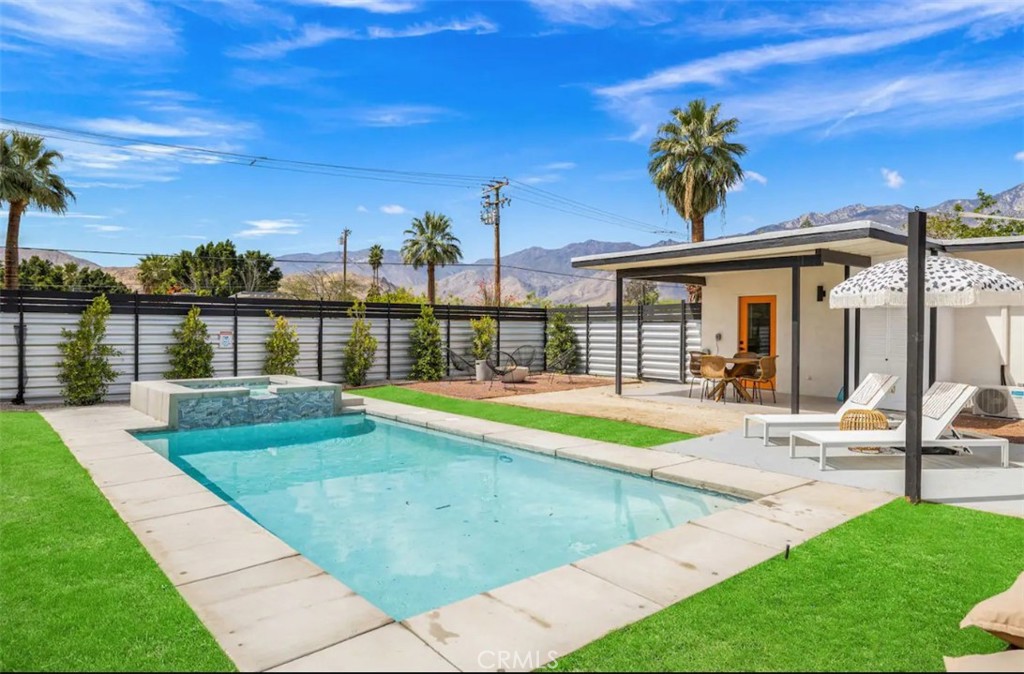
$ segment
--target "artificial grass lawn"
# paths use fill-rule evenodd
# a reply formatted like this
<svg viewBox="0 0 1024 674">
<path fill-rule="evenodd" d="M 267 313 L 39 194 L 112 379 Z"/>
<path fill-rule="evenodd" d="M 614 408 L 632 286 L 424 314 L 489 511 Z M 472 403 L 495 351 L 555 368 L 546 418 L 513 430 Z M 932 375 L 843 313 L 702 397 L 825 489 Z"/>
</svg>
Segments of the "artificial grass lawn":
<svg viewBox="0 0 1024 674">
<path fill-rule="evenodd" d="M 0 412 L 0 665 L 0 671 L 76 670 L 81 671 L 207 671 L 236 669 L 228 658 L 48 424 L 38 414 L 23 412 Z"/>
<path fill-rule="evenodd" d="M 1024 555 L 1024 520 L 945 505 L 927 504 L 912 506 L 899 499 L 794 548 L 788 561 L 779 556 L 557 660 L 556 669 L 568 671 L 944 671 L 942 657 L 1002 651 L 1007 644 L 976 628 L 959 630 L 958 623 L 977 602 L 1007 589 L 1021 572 Z"/>
<path fill-rule="evenodd" d="M 450 398 L 397 386 L 385 386 L 359 390 L 358 395 L 436 410 L 584 438 L 643 448 L 696 437 L 691 434 L 614 420 L 519 407 L 497 403 Z"/>
</svg>

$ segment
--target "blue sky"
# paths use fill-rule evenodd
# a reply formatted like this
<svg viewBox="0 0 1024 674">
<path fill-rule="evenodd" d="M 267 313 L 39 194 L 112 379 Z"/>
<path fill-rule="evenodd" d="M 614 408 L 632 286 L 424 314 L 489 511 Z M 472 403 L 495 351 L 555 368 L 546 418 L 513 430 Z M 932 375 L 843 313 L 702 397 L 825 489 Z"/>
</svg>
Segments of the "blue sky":
<svg viewBox="0 0 1024 674">
<path fill-rule="evenodd" d="M 711 217 L 707 236 L 739 233 L 811 210 L 826 211 L 851 203 L 925 205 L 984 189 L 1000 191 L 1024 180 L 1024 5 L 1018 2 L 771 3 L 647 2 L 636 0 L 534 0 L 527 2 L 425 2 L 410 0 L 69 0 L 59 3 L 1 0 L 2 117 L 88 132 L 265 157 L 394 170 L 513 178 L 512 204 L 503 214 L 503 251 L 534 245 L 553 247 L 590 238 L 650 244 L 668 235 L 618 226 L 642 221 L 651 229 L 682 230 L 683 223 L 663 206 L 645 174 L 648 142 L 668 110 L 698 96 L 722 104 L 723 115 L 740 117 L 748 180 L 729 197 L 726 218 Z M 51 144 L 66 153 L 63 171 L 79 197 L 67 218 L 29 216 L 22 229 L 23 246 L 167 253 L 222 237 L 278 254 L 332 250 L 343 226 L 352 229 L 351 248 L 378 243 L 397 249 L 411 217 L 428 209 L 449 214 L 469 260 L 490 255 L 491 231 L 479 222 L 479 191 L 473 178 L 440 185 L 357 179 L 263 168 L 145 143 L 117 142 L 52 132 Z M 547 198 L 529 188 L 541 189 L 631 220 L 581 219 L 578 206 L 558 202 L 565 212 L 538 205 Z M 92 255 L 98 262 L 128 264 L 130 259 Z"/>
</svg>

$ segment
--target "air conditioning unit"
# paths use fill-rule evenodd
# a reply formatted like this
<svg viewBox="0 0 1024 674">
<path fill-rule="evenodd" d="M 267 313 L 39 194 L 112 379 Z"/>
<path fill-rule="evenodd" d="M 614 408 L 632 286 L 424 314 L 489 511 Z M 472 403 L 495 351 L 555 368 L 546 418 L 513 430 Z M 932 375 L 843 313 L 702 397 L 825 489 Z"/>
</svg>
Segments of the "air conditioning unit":
<svg viewBox="0 0 1024 674">
<path fill-rule="evenodd" d="M 975 412 L 984 415 L 1018 419 L 1024 419 L 1024 387 L 981 387 L 974 396 L 973 403 Z"/>
</svg>

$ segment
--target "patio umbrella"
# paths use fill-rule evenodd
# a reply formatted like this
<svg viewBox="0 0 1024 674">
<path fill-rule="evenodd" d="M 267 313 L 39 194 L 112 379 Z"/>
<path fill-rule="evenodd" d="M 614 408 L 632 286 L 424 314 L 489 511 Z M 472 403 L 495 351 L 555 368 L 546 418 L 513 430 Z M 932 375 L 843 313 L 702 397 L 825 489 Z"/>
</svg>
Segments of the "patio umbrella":
<svg viewBox="0 0 1024 674">
<path fill-rule="evenodd" d="M 925 263 L 925 304 L 931 307 L 1012 306 L 1024 305 L 1024 282 L 989 266 L 972 260 L 942 256 L 927 256 Z M 907 258 L 903 257 L 871 266 L 837 285 L 830 291 L 830 307 L 841 309 L 860 309 L 876 307 L 898 307 L 907 305 L 907 292 L 908 272 Z"/>
</svg>

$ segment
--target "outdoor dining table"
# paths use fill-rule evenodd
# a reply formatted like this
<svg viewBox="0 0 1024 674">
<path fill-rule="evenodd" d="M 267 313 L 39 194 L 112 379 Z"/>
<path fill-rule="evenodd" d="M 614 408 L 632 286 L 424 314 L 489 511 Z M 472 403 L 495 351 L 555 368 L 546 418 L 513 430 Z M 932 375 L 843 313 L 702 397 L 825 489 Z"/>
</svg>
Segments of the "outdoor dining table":
<svg viewBox="0 0 1024 674">
<path fill-rule="evenodd" d="M 711 398 L 717 401 L 721 400 L 724 396 L 726 392 L 727 386 L 731 383 L 734 389 L 745 402 L 753 402 L 753 396 L 734 378 L 720 380 L 711 391 Z M 732 370 L 736 370 L 737 366 L 746 365 L 759 366 L 760 360 L 756 358 L 745 358 L 727 357 L 723 359 L 727 365 L 733 365 Z"/>
</svg>

